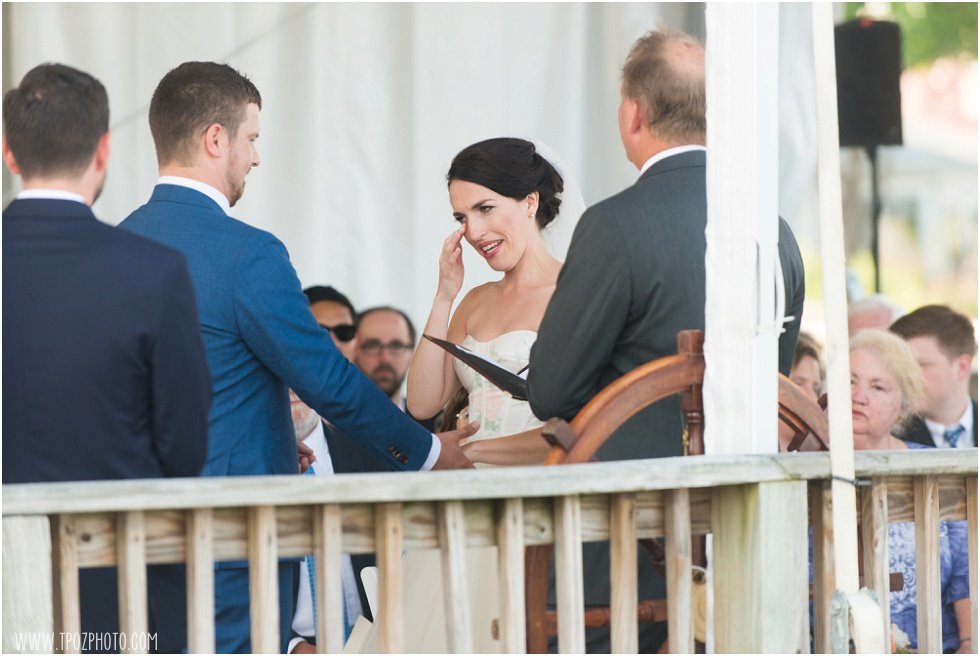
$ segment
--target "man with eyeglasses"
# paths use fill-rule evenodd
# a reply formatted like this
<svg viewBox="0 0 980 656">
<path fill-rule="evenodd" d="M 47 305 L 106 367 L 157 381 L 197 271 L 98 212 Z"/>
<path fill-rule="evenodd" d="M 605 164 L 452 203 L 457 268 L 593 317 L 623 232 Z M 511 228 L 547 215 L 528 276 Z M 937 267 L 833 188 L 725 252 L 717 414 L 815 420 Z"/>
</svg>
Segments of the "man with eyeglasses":
<svg viewBox="0 0 980 656">
<path fill-rule="evenodd" d="M 402 386 L 405 379 L 416 343 L 416 332 L 413 324 L 405 312 L 390 306 L 381 306 L 364 310 L 357 321 L 357 335 L 354 362 L 401 409 L 407 412 Z M 433 418 L 417 421 L 432 431 Z"/>
</svg>

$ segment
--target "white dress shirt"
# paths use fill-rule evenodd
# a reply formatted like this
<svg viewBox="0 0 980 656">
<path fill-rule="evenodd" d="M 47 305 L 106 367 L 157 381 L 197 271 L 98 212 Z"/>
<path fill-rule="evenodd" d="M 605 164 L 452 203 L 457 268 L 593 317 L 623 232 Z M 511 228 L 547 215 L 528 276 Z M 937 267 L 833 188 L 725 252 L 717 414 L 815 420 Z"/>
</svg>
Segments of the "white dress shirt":
<svg viewBox="0 0 980 656">
<path fill-rule="evenodd" d="M 226 215 L 230 215 L 230 204 L 226 196 L 217 189 L 210 185 L 196 180 L 179 176 L 162 176 L 158 179 L 157 184 L 166 184 L 180 186 L 192 189 L 206 195 L 217 203 Z"/>
<path fill-rule="evenodd" d="M 972 440 L 973 420 L 973 407 L 972 402 L 968 399 L 964 412 L 958 421 L 949 426 L 938 423 L 928 419 L 923 420 L 928 429 L 936 446 L 940 448 L 947 448 L 951 446 L 946 440 L 944 436 L 945 431 L 958 425 L 962 425 L 965 430 L 958 440 L 956 448 L 973 448 Z"/>
<path fill-rule="evenodd" d="M 701 151 L 706 151 L 706 147 L 699 145 L 686 145 L 669 148 L 659 152 L 648 159 L 643 165 L 640 170 L 640 177 L 656 163 L 672 156 L 688 152 Z"/>
<path fill-rule="evenodd" d="M 87 205 L 84 198 L 78 194 L 64 190 L 36 188 L 23 190 L 16 195 L 16 200 L 39 199 L 66 200 L 78 202 Z"/>
</svg>

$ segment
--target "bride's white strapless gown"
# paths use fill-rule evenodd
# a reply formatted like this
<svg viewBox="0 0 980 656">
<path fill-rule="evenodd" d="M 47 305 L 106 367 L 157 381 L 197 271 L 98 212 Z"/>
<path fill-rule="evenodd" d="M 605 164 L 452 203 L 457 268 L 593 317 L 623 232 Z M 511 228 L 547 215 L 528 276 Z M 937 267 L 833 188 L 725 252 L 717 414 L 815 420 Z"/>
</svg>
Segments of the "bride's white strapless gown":
<svg viewBox="0 0 980 656">
<path fill-rule="evenodd" d="M 407 653 L 448 653 L 441 558 L 438 550 L 415 550 L 406 552 L 403 565 L 404 579 L 404 648 Z M 469 420 L 480 422 L 481 428 L 470 440 L 490 439 L 522 432 L 543 425 L 531 412 L 528 402 L 516 401 L 457 359 L 454 366 L 461 383 L 469 392 Z M 491 622 L 499 616 L 499 582 L 496 546 L 467 549 L 468 585 L 474 649 L 476 653 L 501 653 L 501 642 L 491 636 Z M 487 342 L 481 342 L 468 335 L 462 345 L 516 373 L 527 365 L 531 347 L 538 334 L 528 329 L 505 333 Z M 376 644 L 372 641 L 364 647 L 376 649 Z"/>
<path fill-rule="evenodd" d="M 482 440 L 519 433 L 541 426 L 542 422 L 533 415 L 527 402 L 515 400 L 458 359 L 453 362 L 456 374 L 464 388 L 469 392 L 469 421 L 480 421 L 480 429 L 470 440 Z M 528 330 L 519 330 L 505 333 L 487 342 L 481 342 L 470 336 L 466 337 L 462 345 L 474 352 L 488 358 L 503 367 L 515 373 L 523 369 L 528 363 L 531 348 L 538 333 Z"/>
</svg>

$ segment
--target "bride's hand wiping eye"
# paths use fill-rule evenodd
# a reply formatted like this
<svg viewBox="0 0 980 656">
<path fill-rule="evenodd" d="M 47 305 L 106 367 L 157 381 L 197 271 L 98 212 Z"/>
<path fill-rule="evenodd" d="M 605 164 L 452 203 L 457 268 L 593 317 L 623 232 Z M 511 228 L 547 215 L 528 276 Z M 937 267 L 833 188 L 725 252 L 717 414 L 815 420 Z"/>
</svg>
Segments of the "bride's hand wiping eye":
<svg viewBox="0 0 980 656">
<path fill-rule="evenodd" d="M 461 290 L 464 278 L 464 267 L 462 257 L 462 247 L 461 243 L 466 229 L 465 224 L 449 236 L 445 241 L 440 254 L 439 265 L 439 285 L 436 295 L 446 300 L 453 301 Z"/>
</svg>

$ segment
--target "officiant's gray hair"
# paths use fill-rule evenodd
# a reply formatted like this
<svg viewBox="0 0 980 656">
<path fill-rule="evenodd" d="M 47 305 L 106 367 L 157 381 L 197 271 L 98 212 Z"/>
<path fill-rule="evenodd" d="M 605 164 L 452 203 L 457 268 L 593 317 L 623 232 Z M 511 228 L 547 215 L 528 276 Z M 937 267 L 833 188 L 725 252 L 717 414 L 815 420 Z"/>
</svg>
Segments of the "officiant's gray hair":
<svg viewBox="0 0 980 656">
<path fill-rule="evenodd" d="M 649 128 L 663 140 L 673 144 L 704 144 L 706 129 L 705 78 L 705 58 L 703 46 L 691 35 L 669 28 L 660 26 L 636 41 L 625 61 L 622 72 L 622 92 L 624 97 L 640 101 L 645 111 Z"/>
</svg>

